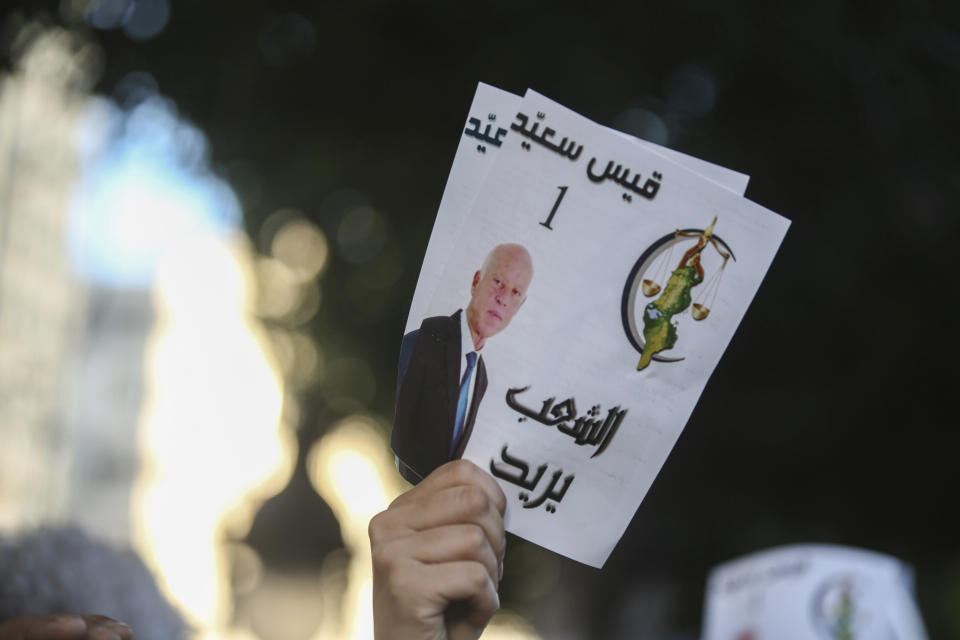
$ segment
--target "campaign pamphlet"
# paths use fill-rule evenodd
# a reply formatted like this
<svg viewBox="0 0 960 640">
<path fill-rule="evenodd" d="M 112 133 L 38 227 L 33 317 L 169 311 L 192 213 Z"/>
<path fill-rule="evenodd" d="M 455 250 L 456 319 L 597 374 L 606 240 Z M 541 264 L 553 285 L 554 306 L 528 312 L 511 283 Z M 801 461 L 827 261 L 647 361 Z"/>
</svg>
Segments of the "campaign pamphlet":
<svg viewBox="0 0 960 640">
<path fill-rule="evenodd" d="M 506 530 L 585 564 L 601 567 L 629 523 L 667 457 L 765 275 L 790 223 L 786 219 L 743 197 L 748 176 L 608 129 L 529 89 L 523 98 L 480 84 L 466 122 L 428 246 L 400 350 L 396 413 L 391 441 L 401 473 L 414 483 L 448 460 L 463 457 L 490 471 L 507 494 Z"/>
</svg>

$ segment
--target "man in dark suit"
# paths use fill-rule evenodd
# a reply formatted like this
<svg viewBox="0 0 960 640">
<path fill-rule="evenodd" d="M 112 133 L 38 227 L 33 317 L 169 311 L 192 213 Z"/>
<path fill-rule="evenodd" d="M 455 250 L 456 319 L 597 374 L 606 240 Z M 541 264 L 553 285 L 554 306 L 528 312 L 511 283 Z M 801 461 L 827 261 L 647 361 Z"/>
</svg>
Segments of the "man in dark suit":
<svg viewBox="0 0 960 640">
<path fill-rule="evenodd" d="M 532 261 L 527 250 L 519 244 L 502 244 L 493 249 L 472 279 L 470 300 L 465 311 L 459 310 L 450 316 L 439 316 L 425 319 L 419 329 L 405 335 L 401 345 L 396 410 L 391 442 L 401 474 L 412 483 L 417 482 L 443 463 L 461 457 L 471 434 L 480 402 L 487 387 L 486 368 L 480 353 L 487 339 L 504 329 L 525 300 L 533 272 Z"/>
</svg>

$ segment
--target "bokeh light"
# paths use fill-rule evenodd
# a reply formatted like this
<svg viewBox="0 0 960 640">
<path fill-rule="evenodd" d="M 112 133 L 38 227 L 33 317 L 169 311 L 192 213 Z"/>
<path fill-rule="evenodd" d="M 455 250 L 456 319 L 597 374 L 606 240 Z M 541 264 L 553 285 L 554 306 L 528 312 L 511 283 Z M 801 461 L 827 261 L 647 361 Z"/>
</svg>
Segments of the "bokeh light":
<svg viewBox="0 0 960 640">
<path fill-rule="evenodd" d="M 208 169 L 208 145 L 200 130 L 180 118 L 172 101 L 157 95 L 145 96 L 127 115 L 105 100 L 97 100 L 89 113 L 88 127 L 94 132 L 86 135 L 104 141 L 99 148 L 89 143 L 88 165 L 84 178 L 77 191 L 71 213 L 70 238 L 72 252 L 77 269 L 92 280 L 116 286 L 145 286 L 151 281 L 161 254 L 172 244 L 199 234 L 218 233 L 236 226 L 240 218 L 239 205 L 230 187 Z M 149 82 L 139 84 L 142 90 Z"/>
<path fill-rule="evenodd" d="M 77 2 L 68 2 L 66 10 L 70 15 L 84 14 L 91 26 L 98 29 L 109 30 L 121 28 L 126 36 L 137 41 L 149 40 L 159 35 L 166 27 L 170 18 L 170 7 L 169 0 L 86 0 L 85 4 Z"/>
<path fill-rule="evenodd" d="M 367 532 L 369 521 L 375 514 L 385 509 L 402 490 L 402 481 L 392 468 L 392 460 L 383 447 L 382 427 L 366 415 L 353 415 L 339 422 L 308 453 L 307 464 L 311 481 L 316 489 L 333 510 L 340 524 L 344 542 L 351 555 L 347 576 L 348 591 L 343 597 L 342 628 L 320 629 L 314 640 L 329 638 L 358 639 L 370 638 L 373 634 L 372 612 L 369 605 L 372 600 L 372 569 Z"/>
<path fill-rule="evenodd" d="M 665 92 L 667 108 L 682 117 L 697 118 L 702 117 L 711 111 L 715 104 L 717 91 L 716 81 L 713 75 L 701 66 L 693 63 L 684 63 L 672 69 L 666 81 Z"/>
<path fill-rule="evenodd" d="M 170 7 L 169 0 L 133 0 L 122 25 L 125 35 L 134 40 L 148 40 L 157 36 L 163 31 L 170 19 Z"/>
<path fill-rule="evenodd" d="M 270 250 L 271 254 L 283 262 L 294 271 L 299 280 L 304 281 L 315 278 L 320 276 L 327 264 L 328 256 L 328 245 L 325 235 L 315 224 L 304 218 L 298 218 L 287 222 L 277 230 L 272 240 Z"/>
<path fill-rule="evenodd" d="M 375 257 L 385 243 L 386 237 L 386 223 L 384 219 L 372 206 L 359 206 L 349 210 L 344 214 L 339 223 L 336 236 L 341 255 L 346 261 L 356 264 L 363 263 Z"/>
<path fill-rule="evenodd" d="M 274 258 L 263 256 L 257 259 L 257 275 L 259 284 L 256 309 L 260 315 L 267 318 L 282 319 L 295 311 L 301 300 L 301 283 L 296 276 L 295 272 L 283 262 Z"/>
<path fill-rule="evenodd" d="M 66 430 L 60 420 L 63 366 L 76 347 L 76 340 L 83 323 L 86 298 L 66 258 L 65 230 L 72 187 L 82 167 L 73 142 L 82 128 L 89 99 L 84 90 L 94 81 L 100 55 L 97 48 L 79 36 L 58 28 L 45 29 L 39 23 L 22 21 L 17 29 L 4 34 L 12 59 L 13 73 L 0 73 L 0 399 L 0 530 L 35 525 L 62 517 L 67 509 L 71 459 Z"/>
<path fill-rule="evenodd" d="M 139 430 L 141 473 L 134 489 L 134 543 L 156 573 L 167 594 L 206 632 L 223 628 L 230 615 L 228 557 L 220 542 L 230 517 L 249 523 L 255 498 L 263 499 L 279 490 L 290 476 L 295 448 L 288 431 L 279 431 L 283 398 L 281 382 L 261 346 L 267 341 L 244 311 L 253 283 L 249 249 L 242 241 L 226 244 L 215 238 L 198 238 L 166 253 L 158 270 L 156 296 L 159 322 L 146 352 L 147 392 Z"/>
<path fill-rule="evenodd" d="M 660 116 L 648 109 L 640 107 L 631 107 L 619 114 L 615 119 L 613 125 L 616 129 L 637 137 L 662 145 L 667 145 L 670 137 L 668 126 Z"/>
</svg>

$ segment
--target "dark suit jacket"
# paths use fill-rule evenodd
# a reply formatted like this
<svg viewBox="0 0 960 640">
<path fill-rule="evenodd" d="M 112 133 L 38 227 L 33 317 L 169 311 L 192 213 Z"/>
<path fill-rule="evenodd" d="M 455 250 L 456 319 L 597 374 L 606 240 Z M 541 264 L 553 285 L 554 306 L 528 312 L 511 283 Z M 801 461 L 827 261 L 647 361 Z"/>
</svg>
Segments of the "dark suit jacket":
<svg viewBox="0 0 960 640">
<path fill-rule="evenodd" d="M 461 374 L 461 309 L 449 317 L 434 317 L 424 320 L 419 329 L 404 336 L 401 347 L 395 417 L 390 444 L 398 458 L 398 467 L 404 476 L 414 484 L 446 461 L 460 458 L 472 431 L 477 411 L 487 385 L 487 376 L 482 357 L 478 359 L 471 385 L 475 384 L 472 401 L 464 420 L 463 432 L 453 456 L 450 455 Z"/>
</svg>

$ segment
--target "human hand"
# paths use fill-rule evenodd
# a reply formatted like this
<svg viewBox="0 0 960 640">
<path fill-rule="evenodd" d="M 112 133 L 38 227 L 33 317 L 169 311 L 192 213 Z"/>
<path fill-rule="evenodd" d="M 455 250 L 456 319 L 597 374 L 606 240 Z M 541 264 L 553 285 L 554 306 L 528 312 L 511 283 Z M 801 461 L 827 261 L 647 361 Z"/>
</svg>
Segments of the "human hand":
<svg viewBox="0 0 960 640">
<path fill-rule="evenodd" d="M 43 616 L 30 616 L 15 618 L 0 623 L 0 640 L 133 640 L 132 631 L 127 625 L 105 616 L 96 615 L 52 614 Z"/>
<path fill-rule="evenodd" d="M 497 586 L 502 575 L 506 541 L 503 518 L 506 502 L 505 496 L 491 476 L 469 461 L 457 460 L 439 467 L 416 486 L 400 496 L 383 512 L 372 518 L 369 527 L 373 564 L 373 593 L 374 631 L 376 640 L 476 640 L 499 606 Z"/>
</svg>

